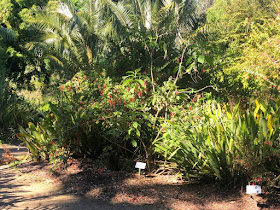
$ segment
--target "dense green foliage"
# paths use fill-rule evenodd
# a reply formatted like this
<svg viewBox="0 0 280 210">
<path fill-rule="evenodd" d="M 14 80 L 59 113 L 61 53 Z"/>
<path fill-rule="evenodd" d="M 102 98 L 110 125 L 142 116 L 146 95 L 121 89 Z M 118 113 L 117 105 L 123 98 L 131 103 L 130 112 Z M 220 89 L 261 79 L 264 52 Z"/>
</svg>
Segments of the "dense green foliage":
<svg viewBox="0 0 280 210">
<path fill-rule="evenodd" d="M 156 162 L 161 161 L 168 170 L 168 162 L 172 162 L 177 166 L 175 171 L 189 179 L 195 178 L 208 177 L 224 182 L 236 184 L 238 180 L 250 181 L 258 177 L 273 179 L 279 172 L 279 136 L 280 132 L 279 93 L 280 89 L 279 74 L 280 23 L 279 8 L 280 2 L 276 0 L 263 1 L 259 0 L 222 0 L 210 1 L 136 0 L 46 1 L 3 0 L 0 4 L 0 137 L 5 140 L 15 135 L 27 145 L 33 157 L 37 159 L 45 159 L 54 164 L 54 170 L 60 170 L 67 166 L 67 159 L 71 156 L 76 158 L 85 156 L 93 158 L 103 158 L 107 167 L 118 168 L 121 159 L 135 159 L 147 162 L 148 172 L 156 167 Z M 28 109 L 28 114 L 21 114 Z"/>
<path fill-rule="evenodd" d="M 164 124 L 165 132 L 162 137 L 156 144 L 156 148 L 160 153 L 164 153 L 166 160 L 175 160 L 180 166 L 186 174 L 188 178 L 196 177 L 200 174 L 214 176 L 223 181 L 232 182 L 234 177 L 241 177 L 245 175 L 252 178 L 257 176 L 262 177 L 266 172 L 273 171 L 279 171 L 279 125 L 279 102 L 261 103 L 256 100 L 247 111 L 242 111 L 238 105 L 231 109 L 226 106 L 223 108 L 214 102 L 200 103 L 188 110 L 183 112 L 176 112 L 174 122 L 170 123 Z"/>
<path fill-rule="evenodd" d="M 215 51 L 215 62 L 216 66 L 215 75 L 215 83 L 219 85 L 224 90 L 226 95 L 230 98 L 237 98 L 248 101 L 247 95 L 253 95 L 257 97 L 268 96 L 274 97 L 278 95 L 278 86 L 279 80 L 278 76 L 279 62 L 277 58 L 279 53 L 277 49 L 279 48 L 279 1 L 270 0 L 266 1 L 252 0 L 237 1 L 225 0 L 217 0 L 212 8 L 207 11 L 207 24 L 203 27 L 207 27 L 207 39 L 210 45 Z"/>
</svg>

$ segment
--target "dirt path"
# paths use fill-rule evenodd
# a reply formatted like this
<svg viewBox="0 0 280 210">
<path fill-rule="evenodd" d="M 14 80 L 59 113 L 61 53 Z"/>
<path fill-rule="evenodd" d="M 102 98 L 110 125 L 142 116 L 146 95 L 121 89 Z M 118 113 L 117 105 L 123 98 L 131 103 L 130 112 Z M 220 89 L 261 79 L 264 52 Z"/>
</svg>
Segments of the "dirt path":
<svg viewBox="0 0 280 210">
<path fill-rule="evenodd" d="M 132 206 L 128 204 L 113 204 L 109 202 L 90 199 L 83 196 L 79 196 L 71 193 L 65 193 L 62 189 L 61 183 L 56 182 L 52 179 L 48 179 L 48 176 L 39 178 L 31 173 L 22 173 L 18 170 L 12 169 L 7 165 L 0 165 L 0 209 L 23 209 L 27 210 L 44 209 L 62 209 L 77 210 L 81 209 L 85 210 L 90 209 L 140 209 L 154 209 L 149 206 Z M 11 145 L 0 145 L 0 158 L 6 159 L 7 154 L 6 150 L 8 149 L 9 156 L 13 158 L 19 158 L 29 153 L 26 147 Z"/>
<path fill-rule="evenodd" d="M 0 165 L 0 209 L 23 209 L 27 210 L 52 209 L 63 209 L 76 210 L 83 209 L 83 210 L 92 209 L 151 209 L 144 206 L 131 206 L 124 204 L 116 205 L 109 202 L 89 199 L 83 196 L 63 192 L 61 184 L 46 176 L 39 177 L 31 173 L 22 173 L 18 170 L 13 169 L 6 165 Z M 28 153 L 27 148 L 21 146 L 11 145 L 0 145 L 0 158 L 6 156 L 5 150 L 9 148 L 10 155 L 16 158 L 20 157 Z"/>
<path fill-rule="evenodd" d="M 0 158 L 2 158 L 2 157 L 5 153 L 5 148 L 9 149 L 10 154 L 13 156 L 18 157 L 23 156 L 28 154 L 28 151 L 26 147 L 13 145 L 4 144 L 0 144 Z"/>
<path fill-rule="evenodd" d="M 28 209 L 32 210 L 47 209 L 64 209 L 75 210 L 84 209 L 82 210 L 91 209 L 103 209 L 107 210 L 112 209 L 152 209 L 151 207 L 139 206 L 132 206 L 125 204 L 120 204 L 118 205 L 103 201 L 92 200 L 84 197 L 71 194 L 63 193 L 59 184 L 55 184 L 50 181 L 52 180 L 32 180 L 32 175 L 28 174 L 22 174 L 15 170 L 8 168 L 8 166 L 0 166 L 0 209 Z M 26 182 L 31 180 L 33 182 Z"/>
</svg>

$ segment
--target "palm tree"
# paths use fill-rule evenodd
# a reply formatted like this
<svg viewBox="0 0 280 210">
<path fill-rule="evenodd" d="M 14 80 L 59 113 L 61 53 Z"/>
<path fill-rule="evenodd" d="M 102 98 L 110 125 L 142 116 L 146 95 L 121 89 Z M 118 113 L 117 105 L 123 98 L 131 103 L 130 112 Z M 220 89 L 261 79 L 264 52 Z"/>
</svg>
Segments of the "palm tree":
<svg viewBox="0 0 280 210">
<path fill-rule="evenodd" d="M 35 40 L 28 44 L 29 49 L 33 49 L 37 55 L 43 59 L 49 59 L 53 61 L 69 73 L 68 75 L 70 76 L 79 71 L 88 71 L 92 69 L 93 60 L 94 56 L 97 52 L 97 47 L 100 41 L 102 41 L 102 24 L 99 17 L 100 13 L 96 7 L 94 9 L 92 6 L 90 11 L 86 10 L 76 11 L 72 8 L 68 1 L 64 1 L 58 5 L 57 10 L 51 12 L 46 9 L 40 11 L 36 18 L 36 22 L 34 24 L 39 33 Z"/>
<path fill-rule="evenodd" d="M 36 18 L 36 25 L 39 31 L 40 36 L 28 45 L 30 49 L 34 49 L 43 59 L 47 58 L 52 60 L 68 72 L 87 71 L 92 69 L 98 53 L 103 55 L 112 50 L 112 45 L 118 48 L 131 42 L 138 42 L 138 45 L 145 43 L 145 49 L 148 54 L 150 62 L 150 70 L 152 70 L 154 52 L 156 51 L 155 46 L 159 46 L 166 56 L 167 49 L 173 49 L 178 48 L 189 39 L 189 32 L 195 28 L 197 23 L 196 6 L 194 2 L 189 0 L 184 1 L 174 0 L 125 0 L 116 2 L 111 0 L 88 0 L 86 5 L 78 11 L 72 8 L 70 3 L 65 0 L 58 4 L 57 10 L 51 12 L 46 9 L 41 11 Z M 139 67 L 141 62 L 137 65 L 132 60 L 134 69 Z"/>
</svg>

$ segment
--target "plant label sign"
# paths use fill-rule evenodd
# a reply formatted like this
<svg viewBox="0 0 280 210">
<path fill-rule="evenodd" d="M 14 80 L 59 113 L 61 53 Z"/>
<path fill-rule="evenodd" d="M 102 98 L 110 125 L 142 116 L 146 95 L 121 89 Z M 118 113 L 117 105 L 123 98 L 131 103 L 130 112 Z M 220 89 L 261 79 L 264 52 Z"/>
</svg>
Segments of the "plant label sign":
<svg viewBox="0 0 280 210">
<path fill-rule="evenodd" d="M 146 167 L 146 163 L 140 162 L 136 162 L 135 168 L 141 169 L 145 169 Z"/>
<path fill-rule="evenodd" d="M 257 185 L 247 185 L 246 188 L 246 193 L 249 194 L 261 194 L 261 186 Z"/>
<path fill-rule="evenodd" d="M 136 162 L 135 168 L 138 168 L 139 170 L 139 180 L 141 176 L 141 169 L 145 169 L 146 167 L 146 163 L 140 162 Z"/>
</svg>

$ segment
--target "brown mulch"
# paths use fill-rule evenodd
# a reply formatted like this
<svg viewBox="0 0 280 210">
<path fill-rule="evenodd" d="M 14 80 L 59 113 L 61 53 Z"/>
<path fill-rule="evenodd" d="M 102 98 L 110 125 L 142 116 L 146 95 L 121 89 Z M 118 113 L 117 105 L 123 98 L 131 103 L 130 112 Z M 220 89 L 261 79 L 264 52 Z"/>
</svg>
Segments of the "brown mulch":
<svg viewBox="0 0 280 210">
<path fill-rule="evenodd" d="M 142 175 L 140 180 L 137 173 L 130 173 L 119 171 L 111 171 L 104 168 L 96 168 L 90 160 L 82 159 L 80 160 L 71 160 L 67 169 L 57 173 L 52 173 L 50 170 L 52 166 L 45 162 L 30 162 L 22 164 L 18 166 L 18 171 L 23 174 L 33 174 L 30 177 L 31 181 L 47 181 L 52 183 L 61 187 L 61 193 L 68 193 L 100 201 L 104 201 L 116 204 L 124 203 L 137 206 L 146 205 L 150 205 L 154 208 L 163 209 L 280 209 L 280 206 L 278 197 L 271 199 L 267 193 L 252 196 L 239 191 L 240 189 L 227 188 L 205 183 L 197 182 L 190 182 L 179 180 L 174 176 L 153 174 L 149 176 Z"/>
</svg>

